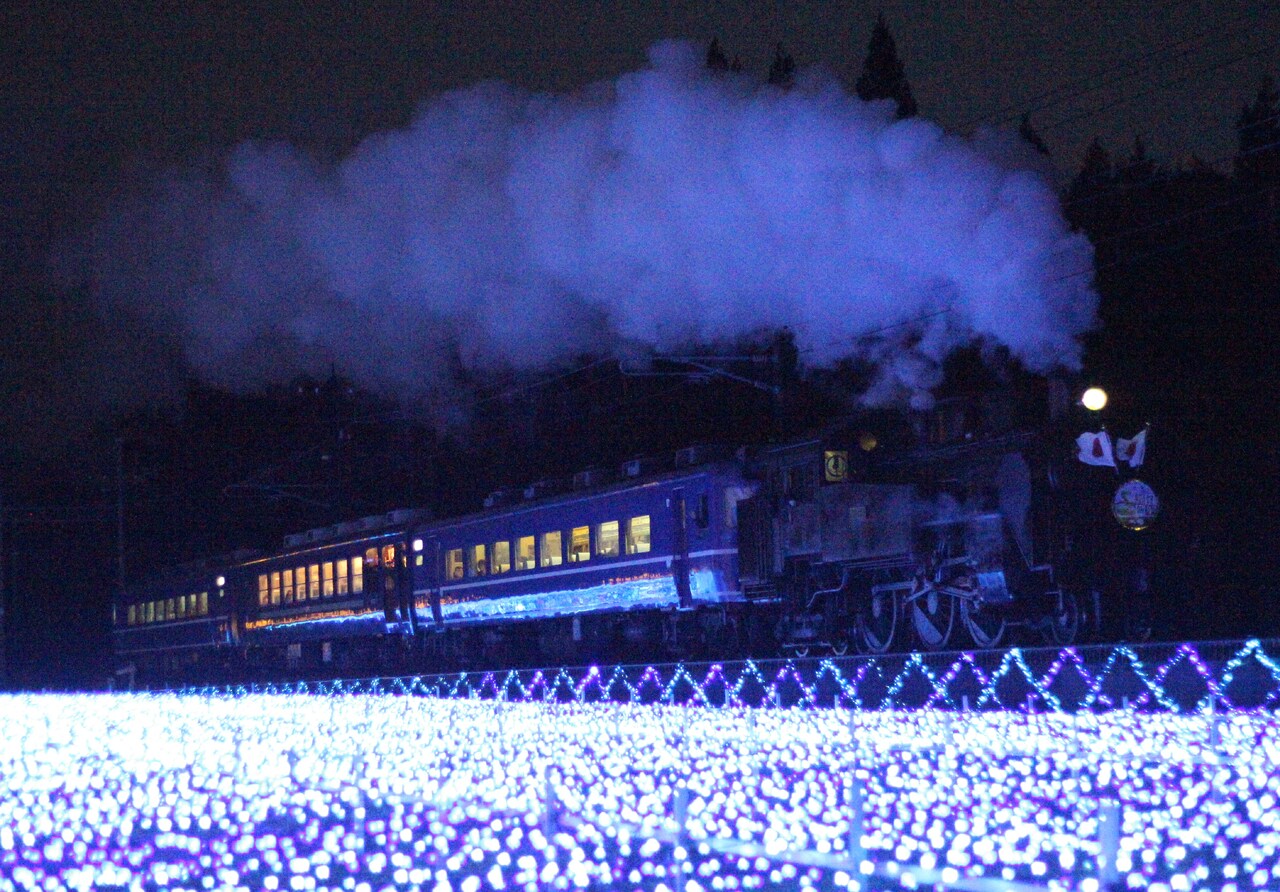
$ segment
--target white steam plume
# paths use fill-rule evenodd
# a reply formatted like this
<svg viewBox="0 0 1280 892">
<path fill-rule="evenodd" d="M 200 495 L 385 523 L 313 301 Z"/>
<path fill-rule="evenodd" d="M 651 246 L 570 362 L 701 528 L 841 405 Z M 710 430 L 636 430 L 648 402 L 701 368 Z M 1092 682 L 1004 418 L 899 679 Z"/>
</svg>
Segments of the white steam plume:
<svg viewBox="0 0 1280 892">
<path fill-rule="evenodd" d="M 1079 364 L 1078 336 L 1095 322 L 1091 246 L 1067 228 L 1050 181 L 987 134 L 960 139 L 921 119 L 894 121 L 891 103 L 862 103 L 819 72 L 810 72 L 789 92 L 706 71 L 689 45 L 657 44 L 646 69 L 568 96 L 531 95 L 494 82 L 442 95 L 424 104 L 408 129 L 370 136 L 341 163 L 323 170 L 285 144 L 246 143 L 236 149 L 218 172 L 174 171 L 104 216 L 87 241 L 81 271 L 107 312 L 176 338 L 197 372 L 217 383 L 248 387 L 334 362 L 359 380 L 400 393 L 439 391 L 457 367 L 537 367 L 583 352 L 617 351 L 624 342 L 661 348 L 734 339 L 766 327 L 789 325 L 810 364 L 857 354 L 876 362 L 881 376 L 868 398 L 927 397 L 942 356 L 963 342 L 1002 346 L 1035 371 Z"/>
</svg>

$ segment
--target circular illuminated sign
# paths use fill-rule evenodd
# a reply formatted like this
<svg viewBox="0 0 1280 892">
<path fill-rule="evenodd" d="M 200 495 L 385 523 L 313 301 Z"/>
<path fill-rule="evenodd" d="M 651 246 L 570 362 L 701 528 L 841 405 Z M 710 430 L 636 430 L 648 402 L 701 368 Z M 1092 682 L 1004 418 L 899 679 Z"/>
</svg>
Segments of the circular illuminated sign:
<svg viewBox="0 0 1280 892">
<path fill-rule="evenodd" d="M 1118 522 L 1125 528 L 1136 531 L 1141 530 L 1150 525 L 1159 512 L 1159 500 L 1152 488 L 1142 481 L 1135 479 L 1126 482 L 1117 489 L 1112 501 L 1112 512 Z"/>
</svg>

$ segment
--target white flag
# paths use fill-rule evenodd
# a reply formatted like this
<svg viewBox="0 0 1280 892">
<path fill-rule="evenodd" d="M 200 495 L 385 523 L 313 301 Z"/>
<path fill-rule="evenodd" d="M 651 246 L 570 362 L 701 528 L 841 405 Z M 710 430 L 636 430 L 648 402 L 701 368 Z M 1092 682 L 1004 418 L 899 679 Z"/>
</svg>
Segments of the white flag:
<svg viewBox="0 0 1280 892">
<path fill-rule="evenodd" d="M 1086 432 L 1081 434 L 1076 440 L 1079 449 L 1078 456 L 1079 460 L 1090 465 L 1115 467 L 1112 446 L 1109 435 L 1104 430 L 1098 433 Z"/>
<path fill-rule="evenodd" d="M 1120 438 L 1116 444 L 1116 460 L 1128 463 L 1133 469 L 1141 466 L 1145 458 L 1145 448 L 1147 429 L 1145 428 L 1131 439 Z"/>
</svg>

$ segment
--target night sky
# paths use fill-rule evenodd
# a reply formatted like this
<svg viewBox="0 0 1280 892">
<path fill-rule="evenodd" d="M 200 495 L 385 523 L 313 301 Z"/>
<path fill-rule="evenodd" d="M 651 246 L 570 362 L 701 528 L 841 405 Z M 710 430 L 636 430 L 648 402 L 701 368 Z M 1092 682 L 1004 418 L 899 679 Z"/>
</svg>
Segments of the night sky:
<svg viewBox="0 0 1280 892">
<path fill-rule="evenodd" d="M 51 248 L 75 236 L 134 172 L 224 155 L 244 140 L 282 140 L 321 159 L 338 160 L 372 133 L 407 126 L 420 102 L 448 90 L 495 78 L 528 90 L 564 92 L 642 68 L 653 43 L 672 38 L 691 41 L 701 53 L 712 36 L 762 82 L 779 40 L 801 68 L 821 65 L 850 87 L 861 67 L 877 11 L 886 16 L 922 116 L 960 134 L 982 123 L 1016 125 L 1025 112 L 1048 146 L 1060 185 L 1070 179 L 1095 136 L 1121 158 L 1139 135 L 1155 158 L 1177 164 L 1195 155 L 1227 173 L 1235 150 L 1234 121 L 1265 75 L 1280 72 L 1280 5 L 1259 0 L 938 3 L 920 2 L 799 4 L 759 2 L 608 3 L 564 0 L 540 5 L 488 2 L 370 3 L 358 11 L 346 3 L 263 4 L 19 3 L 0 13 L 3 101 L 0 105 L 0 286 L 0 393 L 4 406 L 0 485 L 39 493 L 30 471 L 111 407 L 131 383 L 104 373 L 96 354 L 106 349 L 78 292 L 59 291 L 45 279 Z M 91 492 L 56 497 L 98 503 L 109 493 Z"/>
<path fill-rule="evenodd" d="M 1029 112 L 1060 167 L 1072 172 L 1093 136 L 1121 151 L 1140 133 L 1156 157 L 1179 160 L 1193 154 L 1210 161 L 1230 157 L 1233 120 L 1264 74 L 1280 69 L 1280 7 L 1260 0 L 939 3 L 925 2 L 791 4 L 762 2 L 605 3 L 589 0 L 519 4 L 491 2 L 371 3 L 354 16 L 348 3 L 167 5 L 131 3 L 13 4 L 4 15 L 4 187 L 9 208 L 5 251 L 9 265 L 32 260 L 67 209 L 80 210 L 130 163 L 187 157 L 205 147 L 224 147 L 248 138 L 280 138 L 338 153 L 374 130 L 406 124 L 417 100 L 441 91 L 496 77 L 533 90 L 565 91 L 640 67 L 650 44 L 669 37 L 704 43 L 717 35 L 727 52 L 762 77 L 779 40 L 800 66 L 823 65 L 851 85 L 861 63 L 877 9 L 885 12 L 923 115 L 955 131 Z"/>
</svg>

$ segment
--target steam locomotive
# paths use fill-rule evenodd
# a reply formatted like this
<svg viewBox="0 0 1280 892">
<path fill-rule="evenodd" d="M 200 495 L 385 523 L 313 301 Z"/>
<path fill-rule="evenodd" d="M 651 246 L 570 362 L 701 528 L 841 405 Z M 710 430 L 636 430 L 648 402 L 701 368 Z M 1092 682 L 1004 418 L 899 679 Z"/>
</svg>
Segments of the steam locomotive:
<svg viewBox="0 0 1280 892">
<path fill-rule="evenodd" d="M 596 469 L 488 496 L 483 510 L 441 520 L 420 511 L 397 511 L 287 537 L 281 550 L 268 554 L 242 554 L 170 571 L 115 598 L 113 641 L 123 670 L 170 681 L 242 676 L 265 677 L 428 671 L 617 660 L 861 652 L 998 646 L 1014 628 L 1065 646 L 1082 634 L 1091 614 L 1072 552 L 1081 512 L 1064 483 L 1072 465 L 1061 420 L 1064 393 L 1046 381 L 1036 392 L 941 400 L 927 412 L 866 412 L 805 439 L 736 450 L 690 447 L 661 462 L 636 459 L 608 472 Z"/>
</svg>

